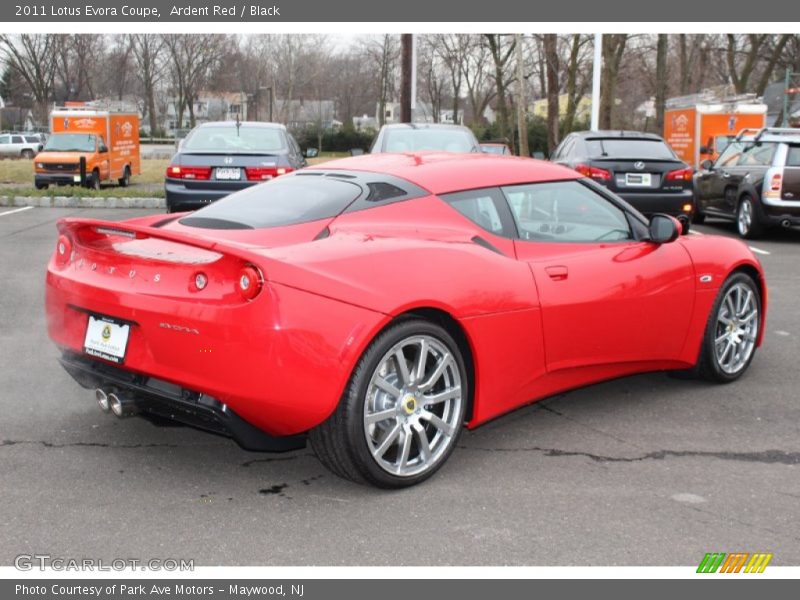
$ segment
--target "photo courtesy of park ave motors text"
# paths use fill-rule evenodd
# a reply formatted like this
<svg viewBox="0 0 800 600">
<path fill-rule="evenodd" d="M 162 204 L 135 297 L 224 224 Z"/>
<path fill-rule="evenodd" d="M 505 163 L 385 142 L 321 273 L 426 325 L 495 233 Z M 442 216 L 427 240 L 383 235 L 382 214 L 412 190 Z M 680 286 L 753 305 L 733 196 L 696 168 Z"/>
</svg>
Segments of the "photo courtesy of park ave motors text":
<svg viewBox="0 0 800 600">
<path fill-rule="evenodd" d="M 201 566 L 607 566 L 685 567 L 687 577 L 750 576 L 799 565 L 800 425 L 795 359 L 800 349 L 795 301 L 800 292 L 800 39 L 797 33 L 585 33 L 483 33 L 402 33 L 388 32 L 271 33 L 69 32 L 0 33 L 0 413 L 0 564 L 23 572 L 124 560 L 179 576 Z"/>
</svg>

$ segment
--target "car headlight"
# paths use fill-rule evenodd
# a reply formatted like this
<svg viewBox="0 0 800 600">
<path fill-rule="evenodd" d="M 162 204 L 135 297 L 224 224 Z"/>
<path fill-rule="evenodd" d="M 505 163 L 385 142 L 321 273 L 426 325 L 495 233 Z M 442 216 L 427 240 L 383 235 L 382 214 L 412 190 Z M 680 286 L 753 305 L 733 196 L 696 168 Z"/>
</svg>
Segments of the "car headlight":
<svg viewBox="0 0 800 600">
<path fill-rule="evenodd" d="M 44 163 L 36 163 L 36 167 L 42 169 L 44 168 Z"/>
</svg>

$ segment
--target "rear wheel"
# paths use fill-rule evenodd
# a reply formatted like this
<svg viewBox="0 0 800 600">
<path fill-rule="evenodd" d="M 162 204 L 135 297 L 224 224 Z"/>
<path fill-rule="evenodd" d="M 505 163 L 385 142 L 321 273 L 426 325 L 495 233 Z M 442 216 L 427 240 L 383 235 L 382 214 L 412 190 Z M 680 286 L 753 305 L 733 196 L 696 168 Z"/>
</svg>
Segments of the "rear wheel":
<svg viewBox="0 0 800 600">
<path fill-rule="evenodd" d="M 729 277 L 721 288 L 711 312 L 706 328 L 698 368 L 699 374 L 707 380 L 726 383 L 736 380 L 746 371 L 755 353 L 761 318 L 761 297 L 759 288 L 752 278 L 743 273 L 736 273 Z"/>
<path fill-rule="evenodd" d="M 693 215 L 692 219 L 692 223 L 697 224 L 702 224 L 705 222 L 706 216 L 704 213 L 700 212 L 700 210 L 696 209 L 694 214 Z"/>
<path fill-rule="evenodd" d="M 129 187 L 130 183 L 131 174 L 129 166 L 126 165 L 123 172 L 123 177 L 118 180 L 119 185 L 122 187 Z"/>
<path fill-rule="evenodd" d="M 48 189 L 48 184 L 44 183 L 37 183 L 36 182 L 35 187 L 37 190 L 41 190 Z"/>
<path fill-rule="evenodd" d="M 434 474 L 452 453 L 462 429 L 468 396 L 468 381 L 464 360 L 455 341 L 442 327 L 421 319 L 406 319 L 388 328 L 374 340 L 358 362 L 347 388 L 334 414 L 309 434 L 312 447 L 322 463 L 337 475 L 359 483 L 367 483 L 386 488 L 401 488 L 419 483 Z"/>
<path fill-rule="evenodd" d="M 763 231 L 764 227 L 760 217 L 760 210 L 757 204 L 750 195 L 745 194 L 740 199 L 737 210 L 737 230 L 740 236 L 746 239 L 752 239 L 760 235 Z"/>
<path fill-rule="evenodd" d="M 21 153 L 21 157 L 25 159 L 30 159 L 34 158 L 35 154 L 32 150 L 28 149 L 24 149 Z"/>
</svg>

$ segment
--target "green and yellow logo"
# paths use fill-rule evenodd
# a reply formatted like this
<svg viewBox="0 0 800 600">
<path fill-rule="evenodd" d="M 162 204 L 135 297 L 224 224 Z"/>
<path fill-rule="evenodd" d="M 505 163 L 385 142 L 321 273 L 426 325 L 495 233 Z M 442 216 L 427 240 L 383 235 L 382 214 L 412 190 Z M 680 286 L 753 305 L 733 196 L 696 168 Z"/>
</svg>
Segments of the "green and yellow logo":
<svg viewBox="0 0 800 600">
<path fill-rule="evenodd" d="M 699 565 L 696 572 L 701 573 L 763 573 L 773 556 L 773 553 L 732 553 L 728 554 L 724 553 L 706 553 Z"/>
</svg>

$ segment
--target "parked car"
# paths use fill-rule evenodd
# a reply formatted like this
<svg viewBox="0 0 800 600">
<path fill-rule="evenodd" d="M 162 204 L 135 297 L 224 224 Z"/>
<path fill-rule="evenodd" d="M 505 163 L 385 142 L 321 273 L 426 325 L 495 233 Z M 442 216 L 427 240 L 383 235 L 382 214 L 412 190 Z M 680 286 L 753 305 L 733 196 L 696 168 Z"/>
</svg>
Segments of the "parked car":
<svg viewBox="0 0 800 600">
<path fill-rule="evenodd" d="M 693 170 L 688 164 L 680 160 L 662 138 L 656 135 L 632 131 L 584 131 L 569 134 L 556 149 L 551 158 L 555 162 L 569 167 L 605 186 L 647 216 L 657 213 L 664 213 L 680 218 L 687 233 L 695 206 L 692 182 Z"/>
<path fill-rule="evenodd" d="M 165 183 L 167 211 L 174 212 L 192 210 L 202 207 L 231 193 L 304 167 L 306 161 L 296 141 L 283 125 L 271 123 L 223 121 L 204 123 L 192 130 L 182 141 L 167 170 Z"/>
<path fill-rule="evenodd" d="M 101 409 L 119 416 L 159 416 L 231 436 L 249 450 L 289 450 L 310 442 L 322 462 L 339 476 L 384 487 L 407 487 L 430 477 L 453 452 L 463 425 L 473 428 L 528 403 L 578 386 L 644 371 L 686 369 L 714 382 L 733 382 L 745 372 L 763 338 L 767 294 L 763 270 L 749 248 L 739 240 L 721 236 L 681 236 L 677 219 L 660 213 L 649 219 L 597 183 L 567 168 L 541 161 L 476 154 L 422 153 L 354 157 L 317 165 L 233 194 L 194 213 L 180 216 L 151 215 L 121 222 L 69 217 L 58 222 L 59 236 L 47 270 L 45 302 L 49 335 L 62 352 L 60 362 L 81 385 L 93 390 Z"/>
<path fill-rule="evenodd" d="M 479 147 L 481 152 L 490 154 L 509 155 L 514 155 L 507 143 L 487 142 L 482 142 Z"/>
<path fill-rule="evenodd" d="M 704 161 L 699 172 L 695 176 L 697 207 L 695 222 L 703 222 L 706 216 L 736 221 L 738 234 L 744 238 L 753 238 L 763 233 L 767 228 L 777 226 L 787 227 L 800 225 L 800 129 L 778 128 L 767 128 L 752 132 L 742 131 L 719 157 L 716 162 Z"/>
<path fill-rule="evenodd" d="M 39 137 L 33 134 L 29 135 L 14 133 L 0 134 L 0 156 L 11 158 L 19 158 L 32 159 L 42 150 L 43 144 Z"/>
<path fill-rule="evenodd" d="M 479 143 L 473 132 L 469 128 L 459 125 L 419 123 L 399 123 L 382 126 L 373 144 L 370 153 L 399 153 L 429 151 L 439 151 L 461 153 L 467 153 L 480 152 Z"/>
</svg>

